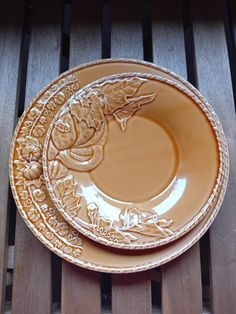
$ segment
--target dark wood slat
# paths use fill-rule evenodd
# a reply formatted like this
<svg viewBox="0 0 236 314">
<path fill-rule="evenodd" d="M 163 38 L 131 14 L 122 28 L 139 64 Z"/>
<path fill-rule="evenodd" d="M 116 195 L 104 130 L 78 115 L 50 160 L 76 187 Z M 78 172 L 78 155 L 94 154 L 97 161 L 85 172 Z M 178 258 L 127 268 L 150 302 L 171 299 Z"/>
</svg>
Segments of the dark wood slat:
<svg viewBox="0 0 236 314">
<path fill-rule="evenodd" d="M 61 309 L 62 313 L 83 313 L 96 314 L 101 313 L 100 288 L 100 273 L 82 269 L 67 262 L 63 262 L 62 265 L 62 303 L 62 307 Z"/>
<path fill-rule="evenodd" d="M 112 275 L 112 314 L 131 314 L 133 313 L 138 314 L 147 314 L 152 312 L 151 294 L 150 273 L 149 271 L 140 273 L 134 274 Z"/>
<path fill-rule="evenodd" d="M 112 2 L 112 8 L 111 6 L 112 14 L 111 37 L 111 57 L 116 58 L 124 58 L 143 59 L 143 48 L 142 27 L 141 2 L 134 1 L 132 0 L 128 1 L 124 0 L 116 0 Z"/>
<path fill-rule="evenodd" d="M 37 240 L 26 226 L 18 213 L 17 215 L 15 249 L 12 312 L 14 314 L 33 314 L 51 313 L 51 252 Z M 45 0 L 36 3 L 34 10 L 33 22 L 30 46 L 29 54 L 26 89 L 26 104 L 39 92 L 39 90 L 44 86 L 59 73 L 60 48 L 61 26 L 61 14 L 62 10 L 60 1 L 55 0 L 49 2 Z"/>
<path fill-rule="evenodd" d="M 85 1 L 78 3 L 78 1 L 72 1 L 72 17 L 70 43 L 70 57 L 69 62 L 70 68 L 93 60 L 101 58 L 101 3 L 95 0 L 93 1 Z M 63 261 L 62 262 L 62 294 L 61 298 L 62 308 L 62 314 L 78 313 L 83 314 L 91 313 L 93 314 L 97 314 L 101 312 L 101 297 L 100 274 L 92 271 L 88 271 Z"/>
<path fill-rule="evenodd" d="M 223 23 L 221 15 L 221 6 L 218 1 L 208 0 L 210 1 L 201 0 L 197 2 L 191 0 L 191 10 L 193 21 L 193 26 L 195 51 L 198 87 L 212 105 L 221 120 L 228 142 L 231 160 L 230 178 L 228 188 L 224 202 L 219 214 L 212 226 L 210 230 L 211 289 L 212 295 L 212 310 L 215 314 L 222 313 L 234 313 L 236 306 L 235 292 L 236 290 L 236 255 L 235 236 L 236 214 L 235 210 L 236 196 L 235 192 L 236 188 L 236 166 L 235 162 L 236 154 L 236 142 L 235 113 L 229 64 Z"/>
<path fill-rule="evenodd" d="M 185 313 L 187 308 L 190 313 L 200 313 L 202 309 L 201 271 L 200 260 L 199 244 L 196 244 L 193 248 L 175 260 L 161 267 L 162 277 L 162 305 L 163 313 Z M 180 1 L 170 0 L 152 1 L 152 7 L 153 53 L 154 63 L 165 67 L 187 79 L 187 75 L 183 26 Z"/>
<path fill-rule="evenodd" d="M 143 60 L 143 48 L 142 27 L 141 6 L 141 2 L 133 1 L 116 1 L 118 0 L 112 2 L 111 40 L 111 57 L 139 59 Z M 151 300 L 151 287 L 150 274 L 148 271 L 143 273 L 123 275 L 112 275 L 112 314 L 126 313 L 131 314 L 144 313 L 146 314 L 151 313 L 152 309 Z"/>
<path fill-rule="evenodd" d="M 12 11 L 12 7 L 17 5 L 22 6 L 22 2 L 17 1 L 10 2 L 5 2 L 2 6 L 0 13 L 0 70 L 2 74 L 0 78 L 0 132 L 1 136 L 0 143 L 0 154 L 1 158 L 0 167 L 0 220 L 0 312 L 3 312 L 5 293 L 5 283 L 6 261 L 7 252 L 8 218 L 7 210 L 8 208 L 8 201 L 9 179 L 8 163 L 11 139 L 15 120 L 15 111 L 17 111 L 16 105 L 18 72 L 20 61 L 20 54 L 23 14 L 23 8 L 21 9 Z"/>
</svg>

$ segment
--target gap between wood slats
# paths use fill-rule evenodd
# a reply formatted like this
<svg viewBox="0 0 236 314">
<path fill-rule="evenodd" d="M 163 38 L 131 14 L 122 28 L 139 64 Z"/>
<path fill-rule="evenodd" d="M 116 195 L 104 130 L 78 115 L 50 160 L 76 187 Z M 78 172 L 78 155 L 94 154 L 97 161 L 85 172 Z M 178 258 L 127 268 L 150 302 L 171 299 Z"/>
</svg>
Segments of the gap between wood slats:
<svg viewBox="0 0 236 314">
<path fill-rule="evenodd" d="M 152 12 L 151 5 L 151 0 L 143 0 L 142 3 L 141 12 L 142 10 L 142 18 L 143 38 L 143 58 L 144 60 L 149 62 L 153 62 L 153 49 L 152 42 L 153 44 L 152 37 L 152 27 L 151 10 Z"/>
<path fill-rule="evenodd" d="M 25 3 L 23 31 L 21 47 L 21 62 L 19 70 L 19 100 L 18 113 L 18 117 L 20 117 L 24 110 L 25 102 L 25 94 L 26 84 L 27 68 L 28 62 L 29 48 L 31 31 L 32 19 L 33 4 L 33 0 L 26 0 Z"/>
<path fill-rule="evenodd" d="M 102 3 L 102 22 L 101 20 L 102 26 L 102 58 L 110 58 L 111 54 L 111 0 L 103 0 Z"/>
<path fill-rule="evenodd" d="M 232 82 L 234 97 L 234 102 L 236 105 L 236 1 L 234 0 L 222 0 L 221 6 L 222 10 L 223 19 L 225 28 L 225 33 L 228 50 L 230 68 L 231 72 Z"/>
</svg>

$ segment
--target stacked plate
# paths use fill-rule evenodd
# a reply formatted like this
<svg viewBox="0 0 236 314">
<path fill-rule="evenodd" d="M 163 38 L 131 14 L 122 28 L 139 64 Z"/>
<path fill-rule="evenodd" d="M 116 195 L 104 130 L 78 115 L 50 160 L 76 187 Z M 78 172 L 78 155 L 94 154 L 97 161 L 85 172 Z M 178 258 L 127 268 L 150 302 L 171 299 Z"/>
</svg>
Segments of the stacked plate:
<svg viewBox="0 0 236 314">
<path fill-rule="evenodd" d="M 129 272 L 140 271 L 158 266 L 173 259 L 191 247 L 208 229 L 219 210 L 225 193 L 228 177 L 228 152 L 224 134 L 220 123 L 212 108 L 195 88 L 174 73 L 149 63 L 131 60 L 110 59 L 83 65 L 64 73 L 39 93 L 25 112 L 19 122 L 14 135 L 10 160 L 10 175 L 12 191 L 19 210 L 26 223 L 38 239 L 42 241 L 49 249 L 70 262 L 85 268 L 106 272 Z"/>
</svg>

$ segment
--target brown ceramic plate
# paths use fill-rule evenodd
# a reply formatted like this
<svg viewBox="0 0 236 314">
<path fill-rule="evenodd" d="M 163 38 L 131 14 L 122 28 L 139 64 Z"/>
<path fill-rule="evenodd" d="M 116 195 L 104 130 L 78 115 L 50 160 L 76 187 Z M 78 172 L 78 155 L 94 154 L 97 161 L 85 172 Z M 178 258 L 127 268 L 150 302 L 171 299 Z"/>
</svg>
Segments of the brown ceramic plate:
<svg viewBox="0 0 236 314">
<path fill-rule="evenodd" d="M 60 213 L 75 229 L 94 240 L 110 246 L 129 249 L 144 249 L 166 244 L 178 238 L 195 226 L 206 213 L 210 205 L 218 194 L 220 188 L 221 172 L 223 162 L 219 162 L 219 152 L 224 144 L 224 139 L 218 129 L 214 128 L 217 123 L 217 117 L 213 115 L 208 105 L 200 101 L 192 92 L 173 81 L 159 76 L 132 72 L 105 77 L 86 86 L 67 100 L 50 125 L 45 142 L 43 156 L 44 174 L 51 197 Z"/>
<path fill-rule="evenodd" d="M 127 251 L 108 248 L 86 238 L 70 226 L 55 208 L 46 188 L 42 172 L 41 158 L 46 132 L 57 111 L 62 107 L 65 97 L 70 98 L 79 88 L 88 84 L 91 79 L 95 80 L 102 76 L 120 72 L 131 72 L 136 71 L 153 73 L 179 82 L 184 87 L 186 83 L 181 78 L 163 69 L 150 64 L 129 60 L 106 60 L 88 64 L 65 73 L 44 89 L 33 101 L 20 120 L 16 129 L 13 141 L 10 162 L 10 171 L 11 185 L 18 208 L 24 220 L 32 231 L 47 247 L 60 256 L 77 265 L 94 270 L 112 272 L 128 272 L 139 271 L 160 265 L 179 255 L 194 244 L 207 229 L 217 213 L 222 202 L 225 191 L 228 174 L 228 163 L 225 164 L 226 168 L 222 174 L 226 177 L 222 184 L 217 203 L 205 218 L 191 231 L 173 244 L 156 249 L 143 252 Z M 196 90 L 189 85 L 188 88 L 198 96 L 199 100 L 203 100 Z M 222 153 L 227 160 L 227 146 Z M 216 127 L 221 130 L 219 123 Z"/>
</svg>

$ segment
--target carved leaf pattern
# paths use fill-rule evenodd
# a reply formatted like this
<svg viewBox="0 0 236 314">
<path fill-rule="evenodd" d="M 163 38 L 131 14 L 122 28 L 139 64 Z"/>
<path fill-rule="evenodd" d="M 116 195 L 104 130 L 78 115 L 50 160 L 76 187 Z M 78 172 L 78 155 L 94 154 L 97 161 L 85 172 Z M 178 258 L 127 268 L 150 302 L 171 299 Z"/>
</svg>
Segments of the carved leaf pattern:
<svg viewBox="0 0 236 314">
<path fill-rule="evenodd" d="M 49 170 L 48 168 L 49 175 L 51 179 L 60 179 L 65 176 L 67 172 L 67 168 L 58 160 L 54 160 L 54 161 L 49 162 Z"/>
<path fill-rule="evenodd" d="M 120 220 L 122 224 L 120 230 L 129 231 L 129 232 L 140 233 L 150 236 L 156 236 L 161 238 L 174 233 L 169 227 L 173 224 L 173 220 L 163 219 L 159 218 L 157 214 L 153 214 L 148 212 L 142 212 L 137 208 L 126 209 L 120 214 Z"/>
<path fill-rule="evenodd" d="M 134 96 L 141 85 L 142 84 L 147 81 L 146 79 L 142 79 L 137 77 L 134 77 L 130 79 L 120 79 L 114 80 L 111 84 L 110 82 L 103 84 L 102 83 L 99 87 L 103 95 L 103 101 L 104 107 L 103 112 L 106 114 L 111 114 L 117 109 L 121 108 L 127 104 L 128 100 L 128 98 Z"/>
<path fill-rule="evenodd" d="M 80 203 L 79 205 L 80 200 L 80 196 L 77 192 L 77 183 L 74 183 L 74 181 L 73 176 L 70 175 L 58 181 L 55 185 L 54 189 L 56 197 L 58 198 L 65 207 L 65 210 L 70 213 L 71 216 L 75 216 L 80 208 Z"/>
<path fill-rule="evenodd" d="M 94 101 L 91 105 L 89 101 L 85 99 L 83 102 L 73 103 L 70 107 L 72 115 L 73 115 L 79 120 L 77 121 L 81 121 L 83 120 L 87 122 L 88 127 L 92 128 L 92 127 L 97 130 L 99 130 L 101 126 L 104 119 L 103 113 L 99 104 Z"/>
<path fill-rule="evenodd" d="M 118 110 L 113 113 L 113 115 L 118 123 L 119 123 L 123 132 L 124 132 L 126 128 L 127 122 L 134 114 L 137 111 L 141 108 L 141 105 L 146 104 L 150 102 L 155 99 L 155 94 L 148 94 L 150 95 L 146 95 L 135 98 L 130 99 L 128 105 L 127 105 L 121 109 Z"/>
</svg>

